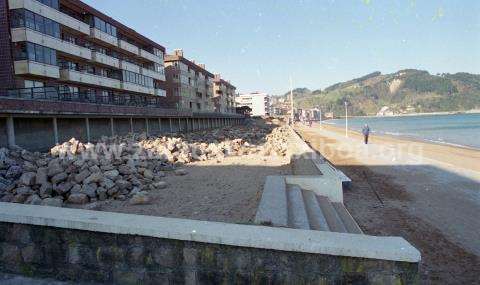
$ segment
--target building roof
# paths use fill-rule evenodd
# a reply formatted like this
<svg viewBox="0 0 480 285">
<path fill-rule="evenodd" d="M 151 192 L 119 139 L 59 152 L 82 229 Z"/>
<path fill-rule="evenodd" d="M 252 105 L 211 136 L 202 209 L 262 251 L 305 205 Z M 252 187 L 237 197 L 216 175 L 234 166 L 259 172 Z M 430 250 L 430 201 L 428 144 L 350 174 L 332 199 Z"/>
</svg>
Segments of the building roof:
<svg viewBox="0 0 480 285">
<path fill-rule="evenodd" d="M 229 82 L 221 78 L 216 78 L 212 81 L 215 83 L 219 83 L 227 86 L 228 87 L 235 89 L 237 88 Z"/>
<path fill-rule="evenodd" d="M 131 28 L 128 27 L 112 18 L 81 1 L 77 0 L 62 0 L 61 3 L 70 8 L 76 11 L 86 11 L 91 14 L 95 16 L 104 20 L 113 25 L 125 35 L 145 44 L 150 45 L 160 50 L 165 53 L 166 50 L 165 47 L 142 35 Z M 121 5 L 121 1 L 117 2 Z"/>
<path fill-rule="evenodd" d="M 166 55 L 164 61 L 166 62 L 170 62 L 179 61 L 185 64 L 194 70 L 205 74 L 209 77 L 213 78 L 214 76 L 215 75 L 204 68 L 180 55 Z"/>
</svg>

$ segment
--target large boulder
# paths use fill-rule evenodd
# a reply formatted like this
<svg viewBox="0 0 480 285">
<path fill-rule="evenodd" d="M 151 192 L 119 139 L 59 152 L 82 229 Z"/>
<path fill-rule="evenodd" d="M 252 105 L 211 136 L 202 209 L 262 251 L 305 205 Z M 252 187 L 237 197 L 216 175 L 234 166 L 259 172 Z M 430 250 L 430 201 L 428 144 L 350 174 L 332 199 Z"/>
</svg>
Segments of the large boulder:
<svg viewBox="0 0 480 285">
<path fill-rule="evenodd" d="M 112 170 L 104 172 L 104 176 L 111 180 L 115 180 L 119 175 L 120 174 L 118 170 L 114 169 L 115 170 Z"/>
<path fill-rule="evenodd" d="M 178 176 L 183 176 L 188 174 L 188 172 L 184 169 L 178 169 L 174 171 L 174 174 Z"/>
<path fill-rule="evenodd" d="M 49 177 L 52 177 L 58 174 L 63 172 L 64 170 L 63 168 L 58 161 L 53 161 L 53 163 L 49 163 L 48 168 L 48 169 L 47 173 Z"/>
<path fill-rule="evenodd" d="M 35 180 L 35 184 L 42 185 L 48 182 L 48 168 L 44 167 L 41 167 L 37 169 Z"/>
<path fill-rule="evenodd" d="M 35 184 L 36 173 L 34 172 L 24 172 L 19 179 L 18 183 L 21 185 L 31 186 Z"/>
<path fill-rule="evenodd" d="M 41 198 L 46 198 L 51 196 L 52 195 L 53 187 L 51 183 L 47 182 L 43 184 L 42 184 L 39 190 L 39 194 Z"/>
<path fill-rule="evenodd" d="M 86 169 L 84 170 L 79 173 L 75 175 L 75 180 L 77 183 L 81 183 L 82 182 L 88 177 L 92 174 L 91 173 L 88 169 Z"/>
<path fill-rule="evenodd" d="M 104 178 L 103 174 L 100 172 L 97 172 L 93 173 L 89 176 L 83 181 L 84 184 L 97 183 L 101 182 Z"/>
<path fill-rule="evenodd" d="M 68 177 L 67 173 L 63 172 L 61 173 L 59 173 L 52 177 L 51 180 L 52 183 L 57 184 L 66 180 Z"/>
<path fill-rule="evenodd" d="M 142 192 L 140 192 L 136 194 L 129 200 L 129 204 L 132 205 L 141 205 L 148 204 L 152 201 L 151 200 L 148 195 Z"/>
<path fill-rule="evenodd" d="M 89 197 L 91 198 L 95 198 L 96 196 L 96 191 L 98 187 L 94 184 L 93 183 L 91 184 L 85 184 L 82 186 L 81 193 L 85 194 Z"/>
<path fill-rule="evenodd" d="M 87 195 L 83 193 L 76 193 L 69 195 L 68 199 L 68 203 L 75 204 L 85 204 L 89 202 L 89 199 Z"/>
<path fill-rule="evenodd" d="M 25 195 L 27 196 L 33 194 L 33 190 L 29 187 L 27 186 L 23 186 L 15 189 L 15 193 L 18 195 Z"/>
<path fill-rule="evenodd" d="M 41 205 L 47 206 L 58 207 L 63 207 L 63 200 L 59 198 L 45 198 L 44 200 L 43 198 Z"/>
</svg>

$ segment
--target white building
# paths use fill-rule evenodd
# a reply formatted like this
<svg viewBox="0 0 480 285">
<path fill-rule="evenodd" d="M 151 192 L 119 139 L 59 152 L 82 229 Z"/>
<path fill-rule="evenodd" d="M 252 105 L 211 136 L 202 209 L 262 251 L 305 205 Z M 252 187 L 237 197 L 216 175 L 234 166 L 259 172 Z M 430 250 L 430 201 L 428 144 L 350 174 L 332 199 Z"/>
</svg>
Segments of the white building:
<svg viewBox="0 0 480 285">
<path fill-rule="evenodd" d="M 257 92 L 252 93 L 237 95 L 236 99 L 237 107 L 247 106 L 252 109 L 251 116 L 265 116 L 270 115 L 271 106 L 271 102 L 269 94 Z"/>
</svg>

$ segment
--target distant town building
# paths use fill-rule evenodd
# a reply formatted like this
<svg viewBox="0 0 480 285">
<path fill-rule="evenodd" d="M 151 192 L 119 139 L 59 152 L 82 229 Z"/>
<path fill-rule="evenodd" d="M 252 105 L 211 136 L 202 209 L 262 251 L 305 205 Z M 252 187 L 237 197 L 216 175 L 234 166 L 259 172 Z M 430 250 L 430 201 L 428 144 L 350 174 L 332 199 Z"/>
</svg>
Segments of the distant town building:
<svg viewBox="0 0 480 285">
<path fill-rule="evenodd" d="M 328 119 L 334 119 L 334 113 L 332 112 L 326 112 L 324 115 L 325 118 Z"/>
<path fill-rule="evenodd" d="M 266 93 L 254 92 L 252 93 L 242 94 L 237 96 L 236 101 L 238 107 L 245 106 L 252 108 L 251 116 L 267 116 L 271 114 L 271 97 Z"/>
<path fill-rule="evenodd" d="M 215 112 L 224 113 L 236 113 L 235 93 L 236 87 L 232 85 L 229 81 L 222 79 L 220 74 L 215 74 L 213 82 L 213 100 L 214 108 Z"/>
<path fill-rule="evenodd" d="M 183 50 L 177 48 L 172 55 L 166 55 L 165 60 L 167 83 L 167 93 L 169 98 L 174 101 L 178 108 L 183 109 L 189 109 L 198 112 L 214 112 L 213 97 L 213 83 L 214 75 L 205 69 L 205 65 L 196 63 L 193 61 L 186 59 L 184 56 Z"/>
</svg>

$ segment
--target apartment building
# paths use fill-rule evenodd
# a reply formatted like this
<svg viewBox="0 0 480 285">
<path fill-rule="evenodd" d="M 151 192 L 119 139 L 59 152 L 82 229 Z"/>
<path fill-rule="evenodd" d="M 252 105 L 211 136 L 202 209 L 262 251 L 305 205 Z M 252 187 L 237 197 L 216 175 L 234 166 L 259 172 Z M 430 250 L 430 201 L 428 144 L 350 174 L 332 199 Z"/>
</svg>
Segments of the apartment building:
<svg viewBox="0 0 480 285">
<path fill-rule="evenodd" d="M 184 55 L 183 50 L 177 48 L 172 55 L 166 55 L 165 60 L 165 67 L 167 80 L 168 84 L 167 89 L 168 97 L 181 109 L 188 109 L 197 112 L 213 112 L 214 107 L 212 101 L 213 93 L 213 81 L 214 75 L 205 69 L 205 64 L 198 64 L 185 58 Z"/>
<path fill-rule="evenodd" d="M 165 48 L 86 4 L 77 0 L 0 0 L 0 79 L 2 92 L 15 92 L 28 98 L 56 96 L 70 96 L 72 100 L 81 98 L 97 102 L 121 100 L 125 103 L 151 102 L 156 105 L 168 107 L 168 101 L 166 97 L 166 79 L 164 71 L 164 60 Z"/>
<path fill-rule="evenodd" d="M 215 108 L 215 112 L 224 113 L 235 113 L 236 104 L 235 101 L 235 93 L 236 87 L 232 85 L 229 81 L 222 79 L 220 74 L 216 74 L 213 83 L 213 91 L 214 95 L 213 100 Z"/>
<path fill-rule="evenodd" d="M 238 107 L 246 106 L 252 109 L 251 116 L 266 116 L 270 115 L 271 111 L 271 102 L 269 94 L 257 92 L 252 92 L 254 93 L 242 94 L 236 97 L 236 102 Z"/>
</svg>

